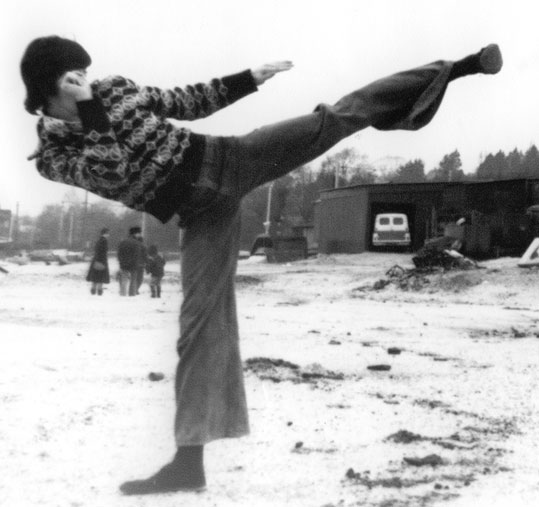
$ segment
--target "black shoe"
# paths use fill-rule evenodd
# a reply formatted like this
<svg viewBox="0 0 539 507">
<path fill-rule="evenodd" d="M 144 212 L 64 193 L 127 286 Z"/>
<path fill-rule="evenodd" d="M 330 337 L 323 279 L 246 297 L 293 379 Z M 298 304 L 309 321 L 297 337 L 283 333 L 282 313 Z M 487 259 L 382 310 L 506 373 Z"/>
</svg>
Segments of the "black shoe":
<svg viewBox="0 0 539 507">
<path fill-rule="evenodd" d="M 166 465 L 154 475 L 148 479 L 129 481 L 122 484 L 120 489 L 124 495 L 132 495 L 159 494 L 174 492 L 200 492 L 205 489 L 206 483 L 203 469 L 195 470 L 191 469 L 183 473 L 180 472 L 177 465 L 171 463 Z"/>
<path fill-rule="evenodd" d="M 501 52 L 497 44 L 490 44 L 481 50 L 479 57 L 479 62 L 482 73 L 487 74 L 494 74 L 498 73 L 501 69 L 503 65 L 503 61 L 502 57 Z"/>
</svg>

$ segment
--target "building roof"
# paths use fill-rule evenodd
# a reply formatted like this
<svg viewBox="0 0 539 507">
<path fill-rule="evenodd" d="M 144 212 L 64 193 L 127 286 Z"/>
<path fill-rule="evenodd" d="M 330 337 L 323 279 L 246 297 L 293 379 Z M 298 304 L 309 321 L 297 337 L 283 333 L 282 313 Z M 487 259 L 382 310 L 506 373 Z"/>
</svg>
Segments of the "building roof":
<svg viewBox="0 0 539 507">
<path fill-rule="evenodd" d="M 437 188 L 451 186 L 466 186 L 485 185 L 509 183 L 524 182 L 528 182 L 539 183 L 539 178 L 514 178 L 510 179 L 475 180 L 467 181 L 441 182 L 428 182 L 430 181 L 411 183 L 383 183 L 361 184 L 340 187 L 321 190 L 321 193 L 329 193 L 362 188 L 368 189 L 393 190 L 399 187 L 417 187 L 417 190 L 423 190 L 427 191 L 433 188 Z"/>
</svg>

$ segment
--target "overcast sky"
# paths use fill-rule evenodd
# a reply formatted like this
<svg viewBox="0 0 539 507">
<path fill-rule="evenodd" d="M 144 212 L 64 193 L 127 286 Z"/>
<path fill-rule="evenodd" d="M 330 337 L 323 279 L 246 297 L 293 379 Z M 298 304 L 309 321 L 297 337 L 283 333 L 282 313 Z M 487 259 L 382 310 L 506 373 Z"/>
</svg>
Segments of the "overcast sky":
<svg viewBox="0 0 539 507">
<path fill-rule="evenodd" d="M 492 42 L 500 43 L 506 64 L 498 76 L 475 76 L 451 84 L 437 117 L 422 131 L 383 133 L 369 128 L 338 146 L 335 150 L 352 145 L 371 161 L 390 156 L 424 160 L 427 171 L 436 166 L 444 155 L 459 149 L 465 172 L 473 171 L 486 154 L 517 149 L 525 151 L 533 144 L 539 145 L 539 36 L 536 0 L 443 0 L 328 0 L 98 0 L 82 2 L 75 0 L 3 0 L 0 24 L 0 90 L 4 99 L 0 138 L 1 142 L 0 207 L 14 209 L 19 202 L 21 214 L 37 214 L 44 204 L 61 201 L 68 187 L 42 179 L 26 156 L 36 147 L 35 118 L 23 110 L 24 91 L 19 71 L 20 58 L 27 44 L 36 37 L 55 34 L 76 39 L 90 52 L 94 62 L 89 71 L 90 80 L 118 73 L 135 80 L 139 85 L 180 86 L 210 79 L 280 59 L 291 59 L 296 67 L 264 84 L 257 93 L 208 119 L 189 124 L 195 132 L 215 134 L 242 134 L 257 126 L 311 111 L 320 102 L 334 102 L 342 95 L 383 75 L 439 59 L 458 59 Z"/>
</svg>

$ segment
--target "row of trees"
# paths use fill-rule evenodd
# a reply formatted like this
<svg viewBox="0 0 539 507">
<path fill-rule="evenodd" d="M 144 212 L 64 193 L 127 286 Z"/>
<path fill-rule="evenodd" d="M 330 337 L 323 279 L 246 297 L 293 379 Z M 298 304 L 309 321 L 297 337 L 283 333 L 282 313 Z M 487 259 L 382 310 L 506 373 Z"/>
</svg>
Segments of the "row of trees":
<svg viewBox="0 0 539 507">
<path fill-rule="evenodd" d="M 393 172 L 387 174 L 388 181 L 397 183 L 436 182 L 469 181 L 494 180 L 524 178 L 534 179 L 539 177 L 539 150 L 533 144 L 525 153 L 516 149 L 507 154 L 500 150 L 495 154 L 488 154 L 482 161 L 474 172 L 465 174 L 462 169 L 462 163 L 458 150 L 444 156 L 437 167 L 426 174 L 424 164 L 421 160 L 409 161 Z"/>
<path fill-rule="evenodd" d="M 270 193 L 268 185 L 256 189 L 245 198 L 243 204 L 241 248 L 249 249 L 255 237 L 263 232 L 269 208 L 271 224 L 281 224 L 282 228 L 299 223 L 312 223 L 314 219 L 314 207 L 321 191 L 330 188 L 362 184 L 391 183 L 447 182 L 510 179 L 515 178 L 539 178 L 539 150 L 533 145 L 525 152 L 515 149 L 506 155 L 503 151 L 487 155 L 473 172 L 464 173 L 458 149 L 444 156 L 437 166 L 426 173 L 424 161 L 418 159 L 409 161 L 393 169 L 377 169 L 370 164 L 367 158 L 351 147 L 326 157 L 317 168 L 306 166 L 274 182 Z M 133 225 L 143 225 L 147 243 L 154 243 L 164 250 L 178 250 L 180 232 L 174 219 L 165 226 L 150 216 L 135 212 L 103 200 L 90 205 L 80 202 L 70 194 L 63 204 L 47 206 L 36 219 L 22 218 L 16 239 L 20 246 L 51 248 L 90 249 L 103 226 L 111 229 L 110 243 L 113 248 Z M 271 202 L 268 208 L 268 198 L 271 193 Z"/>
<path fill-rule="evenodd" d="M 172 221 L 164 225 L 149 215 L 133 211 L 104 200 L 88 205 L 70 198 L 68 205 L 62 204 L 47 205 L 40 214 L 34 220 L 24 216 L 14 230 L 14 246 L 19 249 L 23 248 L 34 249 L 64 248 L 74 250 L 91 251 L 95 242 L 98 238 L 102 228 L 106 227 L 110 229 L 110 246 L 114 249 L 121 239 L 127 236 L 129 228 L 133 226 L 142 226 L 147 244 L 155 244 L 165 250 L 179 250 L 179 229 L 176 222 Z"/>
</svg>

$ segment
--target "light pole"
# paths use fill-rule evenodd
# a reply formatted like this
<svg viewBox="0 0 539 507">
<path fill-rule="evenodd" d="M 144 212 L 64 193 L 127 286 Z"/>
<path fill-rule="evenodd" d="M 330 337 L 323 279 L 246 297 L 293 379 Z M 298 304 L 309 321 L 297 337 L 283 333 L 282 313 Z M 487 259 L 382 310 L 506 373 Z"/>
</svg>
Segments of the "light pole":
<svg viewBox="0 0 539 507">
<path fill-rule="evenodd" d="M 146 237 L 147 219 L 146 214 L 147 213 L 143 212 L 141 214 L 141 233 L 144 238 Z"/>
<path fill-rule="evenodd" d="M 86 189 L 85 193 L 85 197 L 83 215 L 82 221 L 81 240 L 82 248 L 86 251 L 89 247 L 89 242 L 87 239 L 87 225 L 88 203 L 88 192 Z"/>
<path fill-rule="evenodd" d="M 69 215 L 68 229 L 67 234 L 67 247 L 72 250 L 73 246 L 75 224 L 74 222 L 75 216 L 75 206 L 79 204 L 77 200 L 65 199 L 61 202 L 60 215 L 60 222 L 58 236 L 59 243 L 62 244 L 63 235 L 65 223 L 64 212 L 64 205 L 69 205 L 68 211 Z"/>
<path fill-rule="evenodd" d="M 267 205 L 266 212 L 266 220 L 263 225 L 264 225 L 265 235 L 269 236 L 271 221 L 271 205 L 272 193 L 275 181 L 272 181 L 269 186 L 268 191 Z"/>
</svg>

